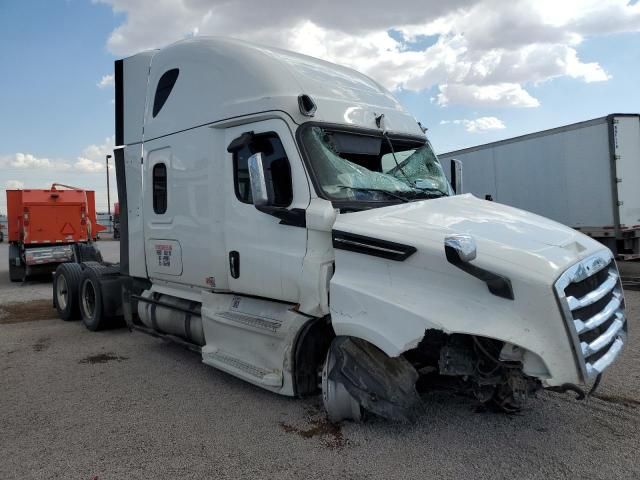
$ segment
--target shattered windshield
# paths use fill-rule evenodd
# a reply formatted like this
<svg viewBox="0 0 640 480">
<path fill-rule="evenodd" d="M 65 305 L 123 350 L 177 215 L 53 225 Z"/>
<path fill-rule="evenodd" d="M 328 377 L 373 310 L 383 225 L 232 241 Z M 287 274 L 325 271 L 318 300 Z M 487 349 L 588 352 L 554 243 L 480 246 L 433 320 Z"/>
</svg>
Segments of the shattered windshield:
<svg viewBox="0 0 640 480">
<path fill-rule="evenodd" d="M 413 140 L 401 140 L 387 137 L 358 134 L 347 132 L 333 131 L 315 126 L 302 131 L 302 140 L 316 177 L 325 195 L 332 200 L 402 202 L 446 196 L 451 194 L 450 186 L 438 161 L 429 143 L 420 144 Z"/>
</svg>

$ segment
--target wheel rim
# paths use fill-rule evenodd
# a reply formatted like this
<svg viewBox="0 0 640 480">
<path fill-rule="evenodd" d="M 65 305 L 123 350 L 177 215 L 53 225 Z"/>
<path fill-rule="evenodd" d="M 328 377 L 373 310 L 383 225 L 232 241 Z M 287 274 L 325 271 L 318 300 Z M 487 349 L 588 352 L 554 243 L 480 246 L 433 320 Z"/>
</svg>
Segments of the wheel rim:
<svg viewBox="0 0 640 480">
<path fill-rule="evenodd" d="M 68 286 L 64 275 L 60 275 L 57 279 L 56 286 L 56 296 L 58 305 L 61 310 L 65 310 L 67 306 L 68 302 Z"/>
<path fill-rule="evenodd" d="M 329 378 L 329 371 L 333 366 L 335 362 L 335 357 L 330 349 L 327 355 L 321 376 L 322 396 L 325 408 L 329 421 L 335 423 L 344 420 L 352 420 L 356 422 L 360 422 L 362 417 L 360 404 L 351 396 L 342 384 L 334 381 Z"/>
<path fill-rule="evenodd" d="M 87 281 L 83 283 L 82 292 L 82 301 L 83 309 L 85 313 L 88 318 L 93 318 L 95 310 L 96 298 L 96 293 L 93 285 L 91 281 Z"/>
</svg>

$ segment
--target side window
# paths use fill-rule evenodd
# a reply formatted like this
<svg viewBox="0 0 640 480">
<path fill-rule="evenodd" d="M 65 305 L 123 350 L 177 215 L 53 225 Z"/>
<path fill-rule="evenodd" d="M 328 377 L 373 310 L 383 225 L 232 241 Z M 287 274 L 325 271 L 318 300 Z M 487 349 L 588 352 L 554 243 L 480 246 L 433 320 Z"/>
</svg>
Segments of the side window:
<svg viewBox="0 0 640 480">
<path fill-rule="evenodd" d="M 162 75 L 159 80 L 155 94 L 152 115 L 155 118 L 164 105 L 170 94 L 177 80 L 179 73 L 179 69 L 171 69 Z"/>
<path fill-rule="evenodd" d="M 159 163 L 154 165 L 152 173 L 152 185 L 153 205 L 153 209 L 156 214 L 164 214 L 167 209 L 167 171 L 165 163 Z"/>
<path fill-rule="evenodd" d="M 284 207 L 291 205 L 293 197 L 291 173 L 289 161 L 283 146 L 277 134 L 273 133 L 255 135 L 250 143 L 235 151 L 233 157 L 235 192 L 238 199 L 244 203 L 253 204 L 247 163 L 249 156 L 261 152 L 267 168 L 265 172 L 267 179 L 271 178 L 273 187 L 273 195 L 275 206 Z"/>
</svg>

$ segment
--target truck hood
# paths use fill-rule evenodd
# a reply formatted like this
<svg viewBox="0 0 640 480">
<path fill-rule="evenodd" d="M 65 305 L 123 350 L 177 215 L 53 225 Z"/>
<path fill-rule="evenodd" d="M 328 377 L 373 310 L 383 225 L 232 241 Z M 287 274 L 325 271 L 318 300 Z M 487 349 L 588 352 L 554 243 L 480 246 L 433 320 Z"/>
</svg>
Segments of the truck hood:
<svg viewBox="0 0 640 480">
<path fill-rule="evenodd" d="M 494 202 L 479 199 L 470 194 L 465 194 L 339 215 L 333 228 L 338 230 L 411 245 L 421 250 L 435 250 L 444 255 L 443 241 L 446 235 L 461 233 L 472 235 L 476 242 L 479 260 L 491 257 L 495 260 L 519 264 L 528 268 L 557 269 L 568 265 L 598 249 L 602 249 L 603 245 L 568 227 L 535 214 Z"/>
</svg>

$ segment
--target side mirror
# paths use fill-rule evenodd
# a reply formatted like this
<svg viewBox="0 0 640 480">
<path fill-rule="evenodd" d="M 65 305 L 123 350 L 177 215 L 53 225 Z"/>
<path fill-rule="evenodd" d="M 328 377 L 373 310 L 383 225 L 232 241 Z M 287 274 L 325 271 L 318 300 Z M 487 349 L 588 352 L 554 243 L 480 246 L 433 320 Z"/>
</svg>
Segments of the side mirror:
<svg viewBox="0 0 640 480">
<path fill-rule="evenodd" d="M 451 263 L 462 262 L 467 263 L 475 259 L 477 250 L 476 243 L 472 236 L 465 234 L 453 234 L 445 237 L 444 243 L 446 255 Z"/>
<path fill-rule="evenodd" d="M 459 195 L 463 193 L 463 166 L 461 161 L 456 159 L 451 159 L 450 169 L 451 173 L 451 183 L 453 188 L 456 195 Z"/>
<path fill-rule="evenodd" d="M 248 158 L 248 169 L 253 202 L 256 208 L 270 206 L 272 203 L 272 199 L 267 184 L 262 154 L 261 153 L 257 153 Z"/>
</svg>

